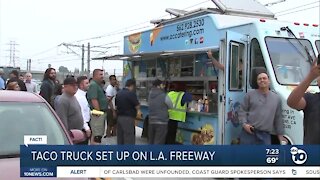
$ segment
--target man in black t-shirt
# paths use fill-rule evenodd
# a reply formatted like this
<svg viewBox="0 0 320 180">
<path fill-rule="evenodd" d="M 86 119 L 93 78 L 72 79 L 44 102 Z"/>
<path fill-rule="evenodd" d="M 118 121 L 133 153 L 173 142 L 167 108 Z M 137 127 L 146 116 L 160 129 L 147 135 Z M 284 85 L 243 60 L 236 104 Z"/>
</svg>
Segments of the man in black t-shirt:
<svg viewBox="0 0 320 180">
<path fill-rule="evenodd" d="M 141 118 L 140 104 L 134 91 L 136 86 L 136 84 L 135 80 L 131 79 L 130 79 L 126 81 L 125 88 L 124 88 L 117 93 L 115 101 L 115 104 L 117 108 L 117 144 L 135 144 L 135 119 L 136 117 Z"/>
<path fill-rule="evenodd" d="M 315 59 L 309 73 L 303 81 L 293 90 L 288 98 L 287 102 L 288 106 L 289 106 L 297 110 L 303 110 L 304 114 L 304 139 L 303 144 L 320 144 L 320 92 L 313 94 L 309 93 L 305 93 L 305 92 L 315 78 L 320 89 L 320 64 L 316 64 L 316 60 Z"/>
</svg>

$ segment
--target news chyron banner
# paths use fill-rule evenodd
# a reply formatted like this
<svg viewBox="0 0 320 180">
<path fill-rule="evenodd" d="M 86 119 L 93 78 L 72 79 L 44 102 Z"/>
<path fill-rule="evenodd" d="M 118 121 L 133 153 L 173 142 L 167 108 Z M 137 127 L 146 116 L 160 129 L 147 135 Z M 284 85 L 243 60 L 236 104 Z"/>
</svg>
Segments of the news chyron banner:
<svg viewBox="0 0 320 180">
<path fill-rule="evenodd" d="M 245 146 L 241 145 L 221 146 L 214 146 L 162 145 L 136 145 L 128 146 L 106 145 L 94 145 L 90 146 L 80 145 L 52 146 L 54 145 L 20 145 L 20 151 L 21 155 L 20 166 L 20 177 L 60 177 L 64 178 L 75 177 L 144 177 L 174 177 L 185 178 L 200 177 L 233 178 L 290 178 L 294 177 L 301 178 L 320 178 L 320 146 L 316 145 L 304 146 L 271 146 L 255 145 Z"/>
</svg>

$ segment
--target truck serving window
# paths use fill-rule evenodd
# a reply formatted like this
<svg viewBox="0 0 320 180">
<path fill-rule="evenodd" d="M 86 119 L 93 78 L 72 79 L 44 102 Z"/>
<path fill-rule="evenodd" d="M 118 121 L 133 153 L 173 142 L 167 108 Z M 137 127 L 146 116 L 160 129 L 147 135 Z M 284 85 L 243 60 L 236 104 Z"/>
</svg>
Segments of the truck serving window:
<svg viewBox="0 0 320 180">
<path fill-rule="evenodd" d="M 308 59 L 308 55 L 305 49 L 306 46 L 308 52 L 313 59 L 315 55 L 311 45 L 310 41 L 303 39 L 298 40 L 290 38 L 284 38 L 266 37 L 265 39 L 268 51 L 277 80 L 280 84 L 285 85 L 296 85 L 300 83 L 306 76 L 309 72 L 312 63 Z"/>
<path fill-rule="evenodd" d="M 320 40 L 318 40 L 315 42 L 319 55 L 320 53 Z"/>
</svg>

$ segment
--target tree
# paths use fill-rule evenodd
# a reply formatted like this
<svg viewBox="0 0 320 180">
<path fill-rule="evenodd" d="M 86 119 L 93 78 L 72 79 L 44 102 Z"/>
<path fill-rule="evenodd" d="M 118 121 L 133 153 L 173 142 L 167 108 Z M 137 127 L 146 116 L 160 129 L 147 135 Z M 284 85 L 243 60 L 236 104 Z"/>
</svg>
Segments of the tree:
<svg viewBox="0 0 320 180">
<path fill-rule="evenodd" d="M 75 68 L 74 73 L 75 74 L 79 74 L 80 72 L 81 71 L 77 68 Z"/>
<path fill-rule="evenodd" d="M 69 71 L 67 67 L 61 66 L 60 66 L 58 70 L 60 71 L 58 72 L 65 73 L 69 73 Z"/>
</svg>

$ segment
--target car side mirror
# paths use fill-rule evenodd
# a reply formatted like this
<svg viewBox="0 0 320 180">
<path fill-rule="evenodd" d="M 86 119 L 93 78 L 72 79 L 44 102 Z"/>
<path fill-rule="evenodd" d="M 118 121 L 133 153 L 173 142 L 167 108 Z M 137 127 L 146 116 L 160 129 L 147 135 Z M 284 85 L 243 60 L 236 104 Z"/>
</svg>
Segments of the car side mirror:
<svg viewBox="0 0 320 180">
<path fill-rule="evenodd" d="M 77 129 L 73 129 L 71 130 L 70 130 L 69 134 L 71 139 L 74 144 L 77 144 L 82 142 L 86 140 L 86 134 L 82 131 Z"/>
</svg>

